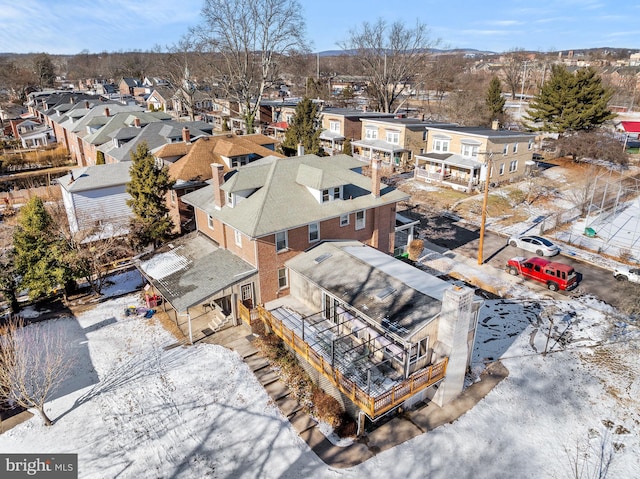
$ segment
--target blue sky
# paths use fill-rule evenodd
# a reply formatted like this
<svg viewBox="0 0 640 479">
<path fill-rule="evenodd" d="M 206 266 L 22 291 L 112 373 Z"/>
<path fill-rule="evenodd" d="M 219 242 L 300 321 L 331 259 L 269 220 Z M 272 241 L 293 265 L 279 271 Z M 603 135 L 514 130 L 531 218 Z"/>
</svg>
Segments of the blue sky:
<svg viewBox="0 0 640 479">
<path fill-rule="evenodd" d="M 429 27 L 432 39 L 439 39 L 441 48 L 471 48 L 501 52 L 520 48 L 543 51 L 606 47 L 640 49 L 640 2 L 636 0 L 512 0 L 508 1 L 358 0 L 300 0 L 307 26 L 307 35 L 314 51 L 338 49 L 337 43 L 347 38 L 349 30 L 365 21 L 375 22 L 380 17 L 388 21 L 403 20 L 410 26 L 418 19 Z M 204 0 L 0 0 L 0 52 L 74 54 L 84 50 L 94 53 L 152 49 L 158 45 L 163 48 L 174 43 L 200 20 L 199 15 Z"/>
</svg>

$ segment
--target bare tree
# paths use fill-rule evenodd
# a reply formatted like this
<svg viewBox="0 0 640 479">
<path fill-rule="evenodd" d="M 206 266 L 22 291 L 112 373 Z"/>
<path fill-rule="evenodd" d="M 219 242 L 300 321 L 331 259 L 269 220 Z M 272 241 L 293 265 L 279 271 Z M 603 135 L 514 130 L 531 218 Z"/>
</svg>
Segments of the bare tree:
<svg viewBox="0 0 640 479">
<path fill-rule="evenodd" d="M 402 106 L 401 95 L 407 93 L 408 87 L 415 81 L 418 71 L 424 70 L 424 66 L 430 53 L 429 48 L 433 47 L 436 42 L 431 40 L 426 25 L 417 20 L 414 28 L 407 27 L 403 22 L 397 21 L 389 25 L 381 18 L 375 23 L 364 22 L 361 27 L 351 30 L 349 39 L 339 44 L 345 50 L 355 50 L 363 72 L 368 80 L 369 95 L 375 99 L 379 110 L 388 113 L 397 111 Z"/>
<path fill-rule="evenodd" d="M 507 86 L 511 94 L 512 99 L 516 99 L 516 94 L 522 89 L 521 87 L 523 79 L 526 57 L 523 49 L 519 48 L 516 48 L 506 54 L 508 55 L 503 63 L 502 70 L 504 82 Z"/>
<path fill-rule="evenodd" d="M 45 404 L 70 372 L 72 361 L 65 348 L 61 331 L 55 327 L 55 323 L 44 323 L 25 325 L 23 321 L 18 319 L 10 319 L 0 330 L 0 397 L 25 408 L 34 408 L 38 410 L 46 426 L 54 424 L 44 410 Z"/>
<path fill-rule="evenodd" d="M 252 133 L 263 94 L 267 88 L 275 83 L 278 78 L 278 58 L 306 48 L 304 37 L 305 25 L 298 0 L 206 0 L 201 12 L 203 19 L 202 24 L 193 31 L 203 49 L 211 53 L 211 66 L 214 70 L 216 78 L 230 98 L 237 101 L 241 107 L 248 133 Z"/>
</svg>

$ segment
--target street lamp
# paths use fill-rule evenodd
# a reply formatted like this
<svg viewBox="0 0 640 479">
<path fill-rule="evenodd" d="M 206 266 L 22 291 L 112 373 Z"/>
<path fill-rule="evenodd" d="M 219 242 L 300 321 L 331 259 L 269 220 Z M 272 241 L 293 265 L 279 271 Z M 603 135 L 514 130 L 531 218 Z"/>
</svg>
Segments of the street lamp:
<svg viewBox="0 0 640 479">
<path fill-rule="evenodd" d="M 478 253 L 478 265 L 483 265 L 483 248 L 486 217 L 487 206 L 488 200 L 489 182 L 492 164 L 491 165 L 491 161 L 493 153 L 491 152 L 483 152 L 482 154 L 486 155 L 485 170 L 485 179 L 483 200 L 482 207 L 481 222 L 479 242 Z"/>
</svg>

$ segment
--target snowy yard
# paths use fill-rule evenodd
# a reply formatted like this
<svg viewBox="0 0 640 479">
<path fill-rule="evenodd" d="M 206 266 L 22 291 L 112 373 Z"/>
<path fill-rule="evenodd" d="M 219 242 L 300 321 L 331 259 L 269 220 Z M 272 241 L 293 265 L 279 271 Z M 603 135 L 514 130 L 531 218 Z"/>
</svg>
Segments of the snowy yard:
<svg viewBox="0 0 640 479">
<path fill-rule="evenodd" d="M 576 454 L 594 470 L 599 448 L 612 455 L 608 478 L 636 478 L 640 469 L 640 439 L 638 435 L 640 383 L 639 334 L 637 328 L 607 317 L 608 307 L 588 299 L 561 302 L 535 298 L 531 294 L 523 301 L 489 300 L 482 310 L 474 358 L 474 374 L 483 370 L 483 360 L 501 359 L 511 373 L 488 396 L 460 419 L 382 453 L 356 467 L 340 471 L 324 464 L 297 435 L 236 353 L 210 344 L 164 350 L 176 340 L 153 319 L 125 316 L 124 309 L 139 302 L 139 294 L 106 301 L 78 317 L 55 320 L 79 359 L 73 375 L 47 409 L 56 425 L 46 429 L 38 415 L 0 436 L 0 451 L 32 453 L 79 453 L 79 478 L 133 478 L 178 477 L 254 478 L 471 477 L 570 477 Z M 542 310 L 550 311 L 554 324 L 549 336 L 550 322 Z M 113 287 L 125 288 L 120 282 Z"/>
</svg>

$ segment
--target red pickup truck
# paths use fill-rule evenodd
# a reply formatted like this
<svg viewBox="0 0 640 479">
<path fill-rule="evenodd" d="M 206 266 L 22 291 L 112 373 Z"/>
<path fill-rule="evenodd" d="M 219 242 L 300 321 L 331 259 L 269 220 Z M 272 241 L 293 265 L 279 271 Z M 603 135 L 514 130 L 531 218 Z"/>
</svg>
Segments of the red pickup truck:
<svg viewBox="0 0 640 479">
<path fill-rule="evenodd" d="M 520 274 L 524 277 L 532 279 L 546 284 L 548 288 L 553 291 L 562 290 L 569 290 L 577 286 L 578 282 L 578 276 L 573 267 L 563 263 L 552 261 L 538 257 L 534 257 L 527 259 L 523 257 L 514 257 L 507 262 L 507 271 L 514 276 Z"/>
</svg>

